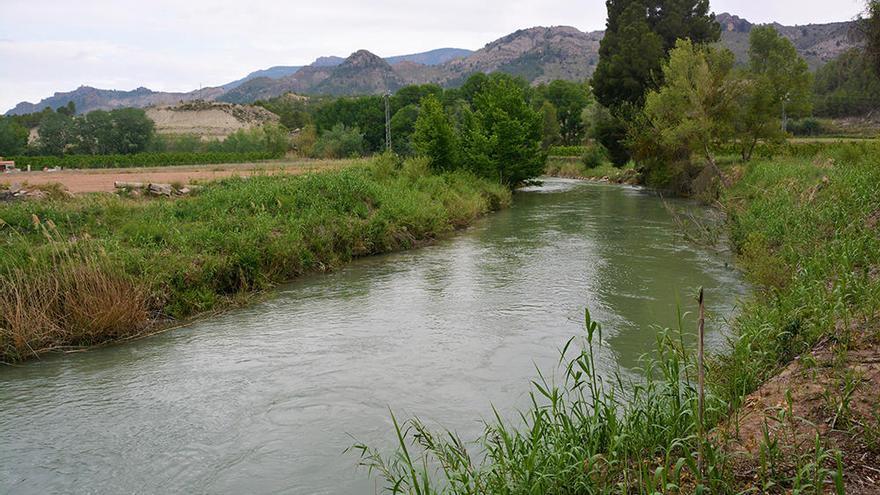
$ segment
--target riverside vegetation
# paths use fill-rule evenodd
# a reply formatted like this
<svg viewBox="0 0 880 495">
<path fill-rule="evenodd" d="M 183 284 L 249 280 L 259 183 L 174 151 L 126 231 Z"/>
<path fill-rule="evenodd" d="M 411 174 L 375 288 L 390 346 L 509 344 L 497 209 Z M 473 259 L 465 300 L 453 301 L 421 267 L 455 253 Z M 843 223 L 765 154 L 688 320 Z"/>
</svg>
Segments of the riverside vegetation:
<svg viewBox="0 0 880 495">
<path fill-rule="evenodd" d="M 383 156 L 340 171 L 298 176 L 258 176 L 247 179 L 234 178 L 206 186 L 192 197 L 170 200 L 144 200 L 105 195 L 84 196 L 72 199 L 14 203 L 0 206 L 0 294 L 0 361 L 17 361 L 52 350 L 76 348 L 139 335 L 154 327 L 153 323 L 188 317 L 223 308 L 246 295 L 307 272 L 329 270 L 352 258 L 411 247 L 467 226 L 483 214 L 506 205 L 512 200 L 509 189 L 461 170 L 432 174 L 426 160 L 414 158 L 402 162 L 391 156 Z"/>
<path fill-rule="evenodd" d="M 594 371 L 594 349 L 602 344 L 602 328 L 586 314 L 586 336 L 580 347 L 574 338 L 562 351 L 559 380 L 540 374 L 531 393 L 532 405 L 515 423 L 496 417 L 486 423 L 485 434 L 472 446 L 452 432 L 433 432 L 417 419 L 394 421 L 400 449 L 388 458 L 366 445 L 355 446 L 363 465 L 383 479 L 387 493 L 435 494 L 512 493 L 828 493 L 859 493 L 859 461 L 843 450 L 853 442 L 833 445 L 814 427 L 806 443 L 797 448 L 784 442 L 787 429 L 769 427 L 775 422 L 788 426 L 808 420 L 794 416 L 792 403 L 776 404 L 758 431 L 764 432 L 751 456 L 737 448 L 747 440 L 737 437 L 737 412 L 747 396 L 794 358 L 822 342 L 831 342 L 839 355 L 854 352 L 857 339 L 867 346 L 880 344 L 880 332 L 875 319 L 880 307 L 880 238 L 877 228 L 880 211 L 880 158 L 854 143 L 825 148 L 813 157 L 779 157 L 751 162 L 737 183 L 724 191 L 721 203 L 727 213 L 729 236 L 744 270 L 756 286 L 754 295 L 743 301 L 729 348 L 710 359 L 704 425 L 710 433 L 699 435 L 697 369 L 694 351 L 685 346 L 682 334 L 693 329 L 677 328 L 658 333 L 656 353 L 645 358 L 639 380 L 625 381 L 619 376 L 600 376 Z M 877 388 L 866 387 L 869 407 L 863 416 L 851 402 L 852 391 L 842 403 L 831 401 L 820 413 L 823 420 L 846 416 L 834 426 L 845 439 L 880 433 Z M 873 441 L 862 450 L 868 463 L 880 454 L 880 443 Z M 854 372 L 840 358 L 830 365 L 842 378 Z M 860 378 L 848 377 L 849 388 L 858 387 Z M 698 452 L 702 452 L 704 466 L 698 467 Z"/>
</svg>

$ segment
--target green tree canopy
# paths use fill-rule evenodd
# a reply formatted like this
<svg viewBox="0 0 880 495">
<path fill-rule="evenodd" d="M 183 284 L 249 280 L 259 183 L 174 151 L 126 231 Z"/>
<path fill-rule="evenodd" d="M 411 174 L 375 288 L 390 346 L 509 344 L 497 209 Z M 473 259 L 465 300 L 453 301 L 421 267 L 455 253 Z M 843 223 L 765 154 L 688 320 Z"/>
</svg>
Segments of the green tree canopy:
<svg viewBox="0 0 880 495">
<path fill-rule="evenodd" d="M 732 122 L 738 96 L 738 85 L 730 78 L 735 60 L 732 52 L 695 44 L 688 40 L 680 40 L 670 54 L 669 60 L 663 67 L 665 86 L 648 93 L 644 111 L 650 125 L 649 131 L 663 148 L 671 151 L 673 156 L 681 149 L 690 155 L 700 155 L 717 171 L 715 160 L 715 148 L 733 134 Z"/>
<path fill-rule="evenodd" d="M 502 74 L 492 74 L 474 98 L 474 112 L 487 139 L 487 155 L 495 166 L 493 173 L 502 183 L 514 187 L 538 175 L 543 171 L 545 156 L 541 149 L 542 131 L 542 117 L 528 105 L 524 89 L 518 79 Z"/>
<path fill-rule="evenodd" d="M 26 149 L 28 142 L 29 133 L 28 129 L 21 125 L 11 118 L 0 116 L 0 156 L 6 156 L 22 154 Z"/>
<path fill-rule="evenodd" d="M 439 100 L 436 96 L 430 95 L 422 100 L 412 139 L 415 150 L 420 154 L 430 158 L 432 167 L 438 170 L 450 170 L 458 167 L 458 148 L 459 144 L 455 129 Z"/>
<path fill-rule="evenodd" d="M 805 61 L 800 57 L 791 41 L 783 37 L 771 26 L 755 27 L 750 34 L 749 69 L 739 77 L 740 90 L 735 121 L 736 139 L 739 143 L 742 159 L 749 160 L 758 140 L 778 140 L 784 137 L 782 119 L 785 115 L 799 117 L 809 115 L 812 108 L 812 77 Z"/>
<path fill-rule="evenodd" d="M 549 101 L 556 110 L 562 144 L 575 145 L 582 142 L 584 135 L 584 124 L 582 118 L 583 110 L 591 103 L 591 95 L 589 86 L 584 83 L 579 83 L 560 80 L 555 80 L 548 84 L 538 86 L 535 91 L 538 101 Z"/>
</svg>

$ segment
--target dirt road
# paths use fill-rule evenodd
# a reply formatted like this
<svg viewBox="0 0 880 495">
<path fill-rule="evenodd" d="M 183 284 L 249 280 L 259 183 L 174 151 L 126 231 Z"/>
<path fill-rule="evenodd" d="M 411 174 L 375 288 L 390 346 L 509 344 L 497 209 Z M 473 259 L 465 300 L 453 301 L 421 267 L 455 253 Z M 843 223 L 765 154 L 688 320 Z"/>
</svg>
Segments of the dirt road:
<svg viewBox="0 0 880 495">
<path fill-rule="evenodd" d="M 0 175 L 0 184 L 39 185 L 53 183 L 59 183 L 73 193 L 114 192 L 114 182 L 173 183 L 188 184 L 208 182 L 232 176 L 239 176 L 283 174 L 301 174 L 313 171 L 336 170 L 350 165 L 354 162 L 350 160 L 302 160 L 296 161 L 287 160 L 259 163 L 184 166 L 141 168 L 64 170 L 59 172 L 19 172 Z"/>
</svg>

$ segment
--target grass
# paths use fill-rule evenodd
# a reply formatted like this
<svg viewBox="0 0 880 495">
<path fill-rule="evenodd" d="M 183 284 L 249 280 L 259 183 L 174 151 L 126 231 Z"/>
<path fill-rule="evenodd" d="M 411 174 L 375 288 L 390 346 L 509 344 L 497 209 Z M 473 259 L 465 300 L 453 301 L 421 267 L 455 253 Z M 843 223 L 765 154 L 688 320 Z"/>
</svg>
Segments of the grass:
<svg viewBox="0 0 880 495">
<path fill-rule="evenodd" d="M 131 199 L 110 195 L 95 195 L 66 200 L 16 202 L 0 207 L 0 339 L 0 361 L 17 361 L 56 349 L 91 345 L 139 334 L 150 321 L 184 318 L 224 308 L 247 294 L 263 290 L 307 272 L 330 270 L 356 257 L 413 247 L 468 225 L 487 212 L 506 206 L 511 198 L 508 189 L 465 173 L 430 174 L 423 160 L 401 162 L 385 156 L 343 170 L 297 176 L 266 176 L 228 179 L 205 187 L 190 197 L 168 200 Z"/>
<path fill-rule="evenodd" d="M 739 182 L 724 192 L 721 201 L 728 214 L 727 230 L 745 272 L 755 285 L 754 295 L 742 302 L 728 349 L 709 360 L 704 426 L 697 421 L 696 363 L 678 328 L 657 333 L 657 353 L 646 357 L 638 381 L 624 381 L 618 376 L 598 376 L 592 361 L 596 347 L 602 344 L 601 327 L 586 314 L 586 339 L 568 341 L 560 357 L 561 383 L 546 379 L 542 373 L 533 383 L 530 407 L 512 424 L 498 415 L 486 425 L 484 435 L 471 444 L 451 432 L 432 433 L 417 418 L 403 421 L 393 418 L 399 446 L 390 456 L 361 443 L 353 447 L 367 471 L 381 479 L 385 493 L 428 494 L 509 494 L 848 493 L 848 454 L 829 446 L 828 438 L 815 435 L 802 442 L 798 427 L 807 420 L 797 415 L 791 392 L 786 392 L 787 404 L 768 412 L 755 454 L 733 452 L 730 428 L 745 397 L 795 358 L 822 341 L 848 339 L 839 329 L 853 321 L 873 321 L 880 308 L 880 188 L 880 157 L 857 144 L 839 144 L 807 158 L 801 148 L 797 156 L 762 160 L 747 164 Z M 827 400 L 832 422 L 847 423 L 856 377 L 844 375 L 839 382 L 843 395 L 832 392 Z M 869 438 L 878 428 L 865 423 L 862 436 Z M 698 434 L 703 426 L 710 431 L 704 438 Z"/>
</svg>

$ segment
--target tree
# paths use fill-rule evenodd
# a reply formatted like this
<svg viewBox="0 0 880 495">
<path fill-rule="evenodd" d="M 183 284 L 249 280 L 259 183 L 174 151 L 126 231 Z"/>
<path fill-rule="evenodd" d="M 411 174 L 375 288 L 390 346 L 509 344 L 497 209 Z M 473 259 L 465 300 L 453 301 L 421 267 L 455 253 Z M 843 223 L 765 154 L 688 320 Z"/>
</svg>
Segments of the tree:
<svg viewBox="0 0 880 495">
<path fill-rule="evenodd" d="M 559 124 L 562 143 L 566 145 L 575 145 L 580 143 L 584 136 L 584 126 L 582 118 L 582 112 L 591 103 L 590 90 L 588 84 L 571 82 L 562 80 L 556 80 L 547 85 L 541 85 L 536 89 L 538 101 L 542 100 L 549 101 L 556 110 Z"/>
<path fill-rule="evenodd" d="M 76 114 L 76 106 L 73 101 L 69 101 L 65 106 L 58 107 L 56 111 L 58 113 L 64 115 L 68 117 L 74 117 Z"/>
<path fill-rule="evenodd" d="M 606 0 L 608 13 L 607 28 L 599 49 L 600 59 L 593 78 L 594 92 L 599 102 L 613 110 L 625 102 L 641 107 L 646 91 L 657 88 L 662 82 L 661 64 L 678 39 L 689 39 L 695 43 L 710 43 L 720 40 L 720 27 L 710 13 L 708 0 Z"/>
<path fill-rule="evenodd" d="M 117 147 L 115 140 L 115 125 L 113 117 L 110 113 L 102 110 L 95 110 L 74 120 L 77 137 L 75 150 L 77 153 L 92 154 L 108 154 L 121 152 Z"/>
<path fill-rule="evenodd" d="M 144 152 L 155 132 L 155 123 L 147 117 L 145 110 L 133 108 L 123 108 L 110 111 L 110 116 L 113 121 L 112 147 L 116 153 L 126 154 Z"/>
<path fill-rule="evenodd" d="M 860 33 L 865 41 L 866 54 L 871 61 L 876 74 L 880 77 L 880 0 L 868 0 L 865 15 L 860 21 Z"/>
<path fill-rule="evenodd" d="M 735 121 L 736 139 L 739 143 L 742 160 L 749 161 L 758 140 L 777 140 L 784 138 L 784 120 L 787 116 L 798 117 L 809 115 L 812 108 L 812 77 L 805 61 L 799 56 L 795 47 L 789 40 L 783 37 L 771 26 L 755 27 L 750 33 L 749 70 L 739 78 L 740 91 L 737 115 Z"/>
<path fill-rule="evenodd" d="M 688 40 L 680 40 L 670 54 L 669 61 L 663 66 L 664 86 L 647 94 L 644 112 L 650 126 L 649 131 L 654 135 L 661 146 L 669 150 L 683 149 L 689 154 L 701 155 L 720 177 L 722 175 L 715 161 L 715 148 L 733 133 L 732 122 L 738 96 L 738 86 L 730 77 L 734 64 L 734 55 L 728 50 L 719 50 L 695 44 Z"/>
<path fill-rule="evenodd" d="M 417 153 L 430 158 L 432 167 L 437 170 L 450 170 L 458 166 L 458 148 L 459 144 L 455 129 L 449 117 L 444 110 L 439 99 L 432 95 L 423 99 L 413 134 L 413 145 Z"/>
<path fill-rule="evenodd" d="M 864 115 L 880 108 L 880 74 L 875 72 L 869 59 L 861 49 L 853 48 L 823 66 L 816 72 L 814 85 L 815 101 L 815 111 L 817 115 L 835 117 Z"/>
<path fill-rule="evenodd" d="M 489 177 L 497 178 L 501 183 L 514 187 L 542 173 L 546 156 L 541 149 L 542 131 L 542 117 L 528 105 L 525 95 L 525 90 L 518 79 L 502 74 L 493 74 L 487 80 L 480 90 L 474 97 L 474 114 L 486 137 L 486 154 L 495 168 Z"/>
<path fill-rule="evenodd" d="M 563 141 L 560 130 L 560 125 L 556 108 L 551 102 L 545 100 L 541 107 L 541 112 L 543 123 L 543 130 L 542 149 L 547 150 L 551 147 L 556 145 Z"/>
<path fill-rule="evenodd" d="M 64 114 L 49 112 L 44 115 L 40 122 L 39 131 L 38 147 L 41 153 L 48 155 L 52 155 L 59 156 L 63 155 L 69 146 L 75 144 L 75 139 L 76 133 L 74 127 L 74 123 L 72 118 Z"/>
<path fill-rule="evenodd" d="M 28 143 L 29 131 L 11 118 L 0 116 L 0 156 L 18 155 L 24 152 Z"/>
<path fill-rule="evenodd" d="M 381 96 L 363 96 L 339 98 L 324 102 L 318 107 L 314 115 L 314 122 L 321 133 L 332 129 L 338 124 L 342 124 L 347 128 L 358 128 L 363 134 L 367 151 L 382 151 L 385 146 L 385 120 L 384 101 Z"/>
<path fill-rule="evenodd" d="M 600 58 L 592 79 L 593 91 L 598 101 L 607 108 L 615 109 L 625 103 L 635 104 L 641 106 L 646 90 L 651 87 L 665 53 L 662 38 L 656 33 L 652 31 L 645 15 L 645 4 L 638 0 L 608 0 L 607 30 L 600 44 L 599 52 Z"/>
<path fill-rule="evenodd" d="M 419 107 L 415 104 L 408 104 L 400 109 L 392 116 L 390 124 L 391 125 L 392 149 L 395 153 L 406 156 L 414 154 L 415 151 L 412 144 L 412 136 L 415 130 L 415 124 L 419 115 Z"/>
</svg>

